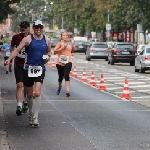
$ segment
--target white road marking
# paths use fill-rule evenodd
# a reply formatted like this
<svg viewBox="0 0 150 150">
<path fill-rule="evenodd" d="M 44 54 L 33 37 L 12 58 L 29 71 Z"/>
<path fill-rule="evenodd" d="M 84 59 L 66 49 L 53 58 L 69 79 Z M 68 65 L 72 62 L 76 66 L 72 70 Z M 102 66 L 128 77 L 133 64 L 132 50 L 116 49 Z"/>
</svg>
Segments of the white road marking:
<svg viewBox="0 0 150 150">
<path fill-rule="evenodd" d="M 129 91 L 129 93 L 135 93 L 137 91 Z M 123 91 L 121 92 L 113 92 L 115 93 L 119 93 L 117 94 L 122 93 L 123 93 Z"/>
<path fill-rule="evenodd" d="M 131 97 L 134 99 L 147 98 L 149 98 L 149 96 L 141 96 L 137 97 Z M 150 101 L 150 100 L 149 99 L 149 101 Z"/>
<path fill-rule="evenodd" d="M 118 89 L 122 89 L 124 87 L 114 87 L 112 88 L 107 88 L 107 90 L 113 90 Z"/>
<path fill-rule="evenodd" d="M 150 87 L 150 85 L 137 85 L 135 86 L 130 86 L 130 88 L 134 88 L 143 87 Z"/>
<path fill-rule="evenodd" d="M 136 90 L 139 92 L 149 92 L 150 90 Z"/>
<path fill-rule="evenodd" d="M 111 78 L 116 79 L 124 79 L 124 77 L 105 77 L 105 79 L 113 79 Z"/>
<path fill-rule="evenodd" d="M 131 84 L 142 84 L 146 82 L 129 82 L 128 84 L 130 85 Z M 121 83 L 114 83 L 117 84 L 123 84 Z"/>
</svg>

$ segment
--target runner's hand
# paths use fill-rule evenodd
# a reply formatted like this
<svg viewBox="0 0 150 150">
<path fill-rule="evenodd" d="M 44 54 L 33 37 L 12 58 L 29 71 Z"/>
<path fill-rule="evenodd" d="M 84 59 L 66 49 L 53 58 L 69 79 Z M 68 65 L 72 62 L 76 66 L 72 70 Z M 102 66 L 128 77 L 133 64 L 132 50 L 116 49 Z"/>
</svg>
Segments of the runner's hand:
<svg viewBox="0 0 150 150">
<path fill-rule="evenodd" d="M 8 59 L 3 63 L 6 65 L 8 65 L 10 62 Z"/>
<path fill-rule="evenodd" d="M 50 57 L 48 58 L 46 58 L 45 62 L 46 60 L 46 64 L 49 60 L 50 62 Z"/>
</svg>

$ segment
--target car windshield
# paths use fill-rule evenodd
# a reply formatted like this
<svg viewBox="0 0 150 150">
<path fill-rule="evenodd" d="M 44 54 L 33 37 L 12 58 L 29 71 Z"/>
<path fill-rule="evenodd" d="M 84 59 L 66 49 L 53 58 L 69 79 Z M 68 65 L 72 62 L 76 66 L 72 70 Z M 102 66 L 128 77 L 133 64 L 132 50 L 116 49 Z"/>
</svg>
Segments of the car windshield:
<svg viewBox="0 0 150 150">
<path fill-rule="evenodd" d="M 60 40 L 56 39 L 51 39 L 51 41 L 58 42 Z"/>
<path fill-rule="evenodd" d="M 109 47 L 105 44 L 93 44 L 92 47 L 95 48 L 107 48 Z"/>
<path fill-rule="evenodd" d="M 146 48 L 146 53 L 150 53 L 150 48 Z"/>
<path fill-rule="evenodd" d="M 75 41 L 75 44 L 78 45 L 85 45 L 85 42 L 83 41 Z"/>
<path fill-rule="evenodd" d="M 134 48 L 132 44 L 119 44 L 118 43 L 117 48 L 122 49 L 127 49 L 125 48 L 129 49 L 133 49 Z"/>
</svg>

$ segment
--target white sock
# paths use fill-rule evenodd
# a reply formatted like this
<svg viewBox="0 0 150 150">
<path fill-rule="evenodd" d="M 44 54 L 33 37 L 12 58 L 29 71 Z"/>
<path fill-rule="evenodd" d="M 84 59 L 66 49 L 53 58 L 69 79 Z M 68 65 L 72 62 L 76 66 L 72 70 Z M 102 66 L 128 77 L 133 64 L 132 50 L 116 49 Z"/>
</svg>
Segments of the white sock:
<svg viewBox="0 0 150 150">
<path fill-rule="evenodd" d="M 37 97 L 36 96 L 33 100 L 33 112 L 34 116 L 32 117 L 36 118 L 34 117 L 38 118 L 38 114 L 40 110 L 41 102 L 41 96 Z"/>
<path fill-rule="evenodd" d="M 28 104 L 29 110 L 29 115 L 32 115 L 33 113 L 32 109 L 33 105 L 33 98 L 29 98 L 27 97 L 26 99 Z"/>
<path fill-rule="evenodd" d="M 25 97 L 23 100 L 24 103 L 27 103 L 27 101 Z"/>
<path fill-rule="evenodd" d="M 22 109 L 22 104 L 23 103 L 19 102 L 18 101 L 17 106 L 20 106 Z"/>
</svg>

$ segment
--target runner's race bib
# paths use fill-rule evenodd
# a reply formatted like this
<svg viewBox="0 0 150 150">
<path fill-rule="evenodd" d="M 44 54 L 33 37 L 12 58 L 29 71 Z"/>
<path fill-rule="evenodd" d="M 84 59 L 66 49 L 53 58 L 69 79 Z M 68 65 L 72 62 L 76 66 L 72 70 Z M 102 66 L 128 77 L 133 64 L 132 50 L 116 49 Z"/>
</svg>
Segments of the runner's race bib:
<svg viewBox="0 0 150 150">
<path fill-rule="evenodd" d="M 40 66 L 29 66 L 28 71 L 28 77 L 36 77 L 41 76 L 42 72 L 42 67 Z"/>
<path fill-rule="evenodd" d="M 6 52 L 6 57 L 9 57 L 10 56 L 10 52 Z"/>
<path fill-rule="evenodd" d="M 59 59 L 59 63 L 60 62 L 64 64 L 68 63 L 69 57 L 70 56 L 60 55 Z"/>
<path fill-rule="evenodd" d="M 24 48 L 18 53 L 18 57 L 23 58 L 25 58 L 25 48 Z"/>
</svg>

